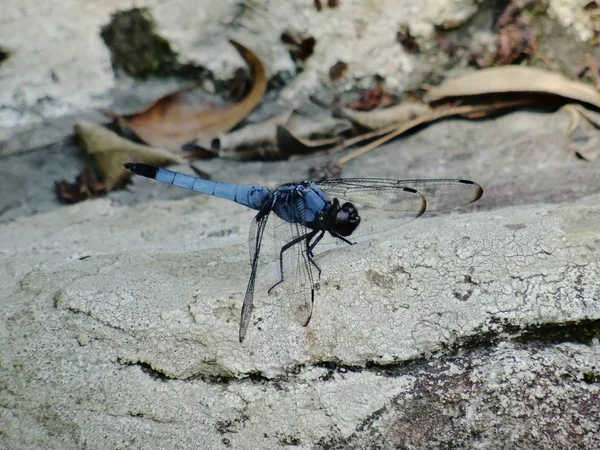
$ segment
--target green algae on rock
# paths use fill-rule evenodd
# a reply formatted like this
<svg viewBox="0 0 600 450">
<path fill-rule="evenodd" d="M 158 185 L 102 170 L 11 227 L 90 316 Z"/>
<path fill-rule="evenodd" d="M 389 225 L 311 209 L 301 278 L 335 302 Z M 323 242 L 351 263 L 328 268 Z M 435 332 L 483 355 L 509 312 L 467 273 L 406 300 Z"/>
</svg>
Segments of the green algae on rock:
<svg viewBox="0 0 600 450">
<path fill-rule="evenodd" d="M 112 15 L 110 23 L 102 27 L 101 36 L 111 52 L 113 68 L 122 70 L 133 78 L 145 79 L 152 75 L 161 77 L 176 76 L 188 79 L 198 79 L 206 77 L 208 73 L 206 69 L 185 60 L 173 50 L 169 42 L 156 32 L 156 22 L 147 8 L 134 8 L 129 10 L 119 11 Z"/>
</svg>

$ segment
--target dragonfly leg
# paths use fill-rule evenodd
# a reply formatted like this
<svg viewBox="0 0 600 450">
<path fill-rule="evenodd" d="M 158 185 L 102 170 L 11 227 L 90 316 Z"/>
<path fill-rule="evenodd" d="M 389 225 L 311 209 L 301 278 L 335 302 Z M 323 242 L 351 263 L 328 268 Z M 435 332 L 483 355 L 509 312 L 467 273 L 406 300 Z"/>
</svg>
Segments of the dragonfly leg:
<svg viewBox="0 0 600 450">
<path fill-rule="evenodd" d="M 333 237 L 337 238 L 350 245 L 353 245 L 356 244 L 348 240 L 339 234 L 335 232 L 330 231 L 330 233 Z"/>
<path fill-rule="evenodd" d="M 313 259 L 314 256 L 313 251 L 315 247 L 320 241 L 323 237 L 325 233 L 325 231 L 321 231 L 320 235 L 316 237 L 315 241 L 311 244 L 309 238 L 307 241 L 307 256 L 311 264 L 315 267 L 318 272 L 318 276 L 320 280 L 321 272 L 322 272 L 320 268 L 315 262 Z"/>
<path fill-rule="evenodd" d="M 280 266 L 280 280 L 268 289 L 268 294 L 270 294 L 273 289 L 284 281 L 283 266 L 283 253 L 295 245 L 300 243 L 305 240 L 310 240 L 316 233 L 316 231 L 311 231 L 311 232 L 298 237 L 297 237 L 283 246 L 280 251 L 280 256 L 279 260 Z"/>
</svg>

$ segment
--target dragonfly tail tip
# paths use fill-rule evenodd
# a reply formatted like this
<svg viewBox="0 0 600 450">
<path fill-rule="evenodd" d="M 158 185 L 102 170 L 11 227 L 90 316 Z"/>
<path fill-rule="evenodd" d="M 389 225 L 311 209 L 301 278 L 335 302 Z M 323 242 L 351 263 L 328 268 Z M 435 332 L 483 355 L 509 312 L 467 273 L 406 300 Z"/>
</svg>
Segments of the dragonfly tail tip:
<svg viewBox="0 0 600 450">
<path fill-rule="evenodd" d="M 146 164 L 128 162 L 123 164 L 124 167 L 132 172 L 132 173 L 149 178 L 154 179 L 156 178 L 156 175 L 159 169 L 157 167 Z"/>
</svg>

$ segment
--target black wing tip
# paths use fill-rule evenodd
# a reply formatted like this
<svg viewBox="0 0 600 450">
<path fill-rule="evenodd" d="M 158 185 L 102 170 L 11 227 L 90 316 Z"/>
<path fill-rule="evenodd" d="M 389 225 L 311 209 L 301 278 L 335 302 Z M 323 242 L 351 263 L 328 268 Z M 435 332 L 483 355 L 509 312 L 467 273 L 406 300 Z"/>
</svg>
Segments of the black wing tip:
<svg viewBox="0 0 600 450">
<path fill-rule="evenodd" d="M 427 201 L 424 195 L 416 189 L 408 187 L 403 187 L 402 190 L 406 192 L 411 192 L 409 193 L 415 194 L 420 197 L 421 201 L 421 204 L 419 210 L 415 212 L 417 213 L 414 218 L 417 218 L 424 214 L 427 208 Z"/>
<path fill-rule="evenodd" d="M 460 183 L 474 186 L 476 187 L 474 196 L 470 203 L 472 203 L 478 200 L 482 197 L 483 193 L 483 189 L 482 188 L 478 183 L 468 180 L 459 180 Z"/>
<path fill-rule="evenodd" d="M 460 179 L 459 178 L 458 183 L 459 183 L 476 187 L 475 188 L 474 195 L 472 199 L 469 203 L 473 203 L 477 201 L 481 198 L 483 194 L 483 190 L 481 186 L 477 183 L 470 180 Z"/>
<path fill-rule="evenodd" d="M 159 168 L 148 164 L 134 163 L 128 162 L 123 164 L 124 167 L 129 170 L 133 173 L 137 175 L 143 176 L 148 178 L 155 179 L 157 173 Z"/>
</svg>

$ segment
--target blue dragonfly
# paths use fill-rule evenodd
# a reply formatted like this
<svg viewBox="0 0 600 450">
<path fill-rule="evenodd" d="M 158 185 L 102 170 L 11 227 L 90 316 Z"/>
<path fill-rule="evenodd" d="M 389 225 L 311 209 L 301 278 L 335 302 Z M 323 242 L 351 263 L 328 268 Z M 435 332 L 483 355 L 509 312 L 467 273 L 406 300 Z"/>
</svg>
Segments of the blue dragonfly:
<svg viewBox="0 0 600 450">
<path fill-rule="evenodd" d="M 483 195 L 483 189 L 475 182 L 459 179 L 439 179 L 405 180 L 366 178 L 335 179 L 317 182 L 311 181 L 284 184 L 273 190 L 261 185 L 247 185 L 216 182 L 140 163 L 125 163 L 125 168 L 138 175 L 198 192 L 233 201 L 258 211 L 251 224 L 249 238 L 251 272 L 242 307 L 239 332 L 239 343 L 244 341 L 253 309 L 253 297 L 260 253 L 267 222 L 270 217 L 275 217 L 274 237 L 282 243 L 279 253 L 279 281 L 272 286 L 268 292 L 286 280 L 288 273 L 294 277 L 291 297 L 302 305 L 304 327 L 310 322 L 315 294 L 314 268 L 320 277 L 321 270 L 314 260 L 314 249 L 326 234 L 347 244 L 354 244 L 348 239 L 361 224 L 365 231 L 377 231 L 386 220 L 390 228 L 421 216 L 427 210 L 441 210 L 466 205 L 476 201 Z"/>
</svg>

